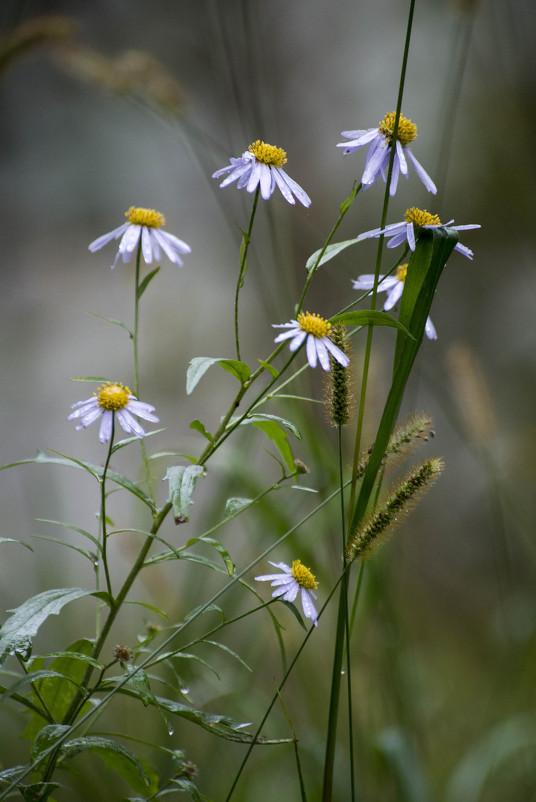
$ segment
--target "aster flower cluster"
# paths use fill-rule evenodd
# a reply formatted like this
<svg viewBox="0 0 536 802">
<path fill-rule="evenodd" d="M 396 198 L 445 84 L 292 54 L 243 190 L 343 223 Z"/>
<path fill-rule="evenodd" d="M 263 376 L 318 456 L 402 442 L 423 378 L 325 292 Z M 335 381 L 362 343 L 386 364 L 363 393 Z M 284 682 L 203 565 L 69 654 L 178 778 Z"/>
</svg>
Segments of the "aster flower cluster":
<svg viewBox="0 0 536 802">
<path fill-rule="evenodd" d="M 113 422 L 115 417 L 125 432 L 141 438 L 145 437 L 145 432 L 134 416 L 140 417 L 151 422 L 160 422 L 154 414 L 154 407 L 146 403 L 138 401 L 127 386 L 117 383 L 108 382 L 98 389 L 93 396 L 83 401 L 77 402 L 71 406 L 75 411 L 69 415 L 68 420 L 78 420 L 77 430 L 86 428 L 100 418 L 102 418 L 99 432 L 99 439 L 101 443 L 109 442 L 112 435 Z"/>
<path fill-rule="evenodd" d="M 282 562 L 276 563 L 270 561 L 270 564 L 279 569 L 283 573 L 274 573 L 255 577 L 256 581 L 269 581 L 272 587 L 277 588 L 272 592 L 272 597 L 279 598 L 284 601 L 293 602 L 300 592 L 304 616 L 309 619 L 317 626 L 318 616 L 315 606 L 312 600 L 317 598 L 313 591 L 319 586 L 310 570 L 298 559 L 293 561 L 292 567 Z"/>
</svg>

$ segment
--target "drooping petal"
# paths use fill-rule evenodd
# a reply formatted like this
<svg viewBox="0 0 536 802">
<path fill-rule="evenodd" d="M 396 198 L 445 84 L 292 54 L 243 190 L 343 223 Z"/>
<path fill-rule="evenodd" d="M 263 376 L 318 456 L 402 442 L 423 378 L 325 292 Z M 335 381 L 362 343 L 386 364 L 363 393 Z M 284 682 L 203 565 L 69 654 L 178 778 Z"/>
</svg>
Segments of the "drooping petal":
<svg viewBox="0 0 536 802">
<path fill-rule="evenodd" d="M 427 338 L 433 340 L 437 339 L 437 333 L 434 325 L 428 316 L 425 326 L 425 331 Z"/>
<path fill-rule="evenodd" d="M 329 371 L 330 367 L 329 356 L 327 348 L 327 343 L 330 340 L 326 337 L 320 338 L 315 338 L 316 352 L 322 368 L 326 371 Z"/>
<path fill-rule="evenodd" d="M 317 626 L 318 621 L 318 617 L 316 609 L 311 599 L 311 593 L 305 588 L 301 588 L 301 598 L 302 606 L 304 613 L 305 617 L 313 621 L 314 626 Z"/>
<path fill-rule="evenodd" d="M 102 415 L 102 419 L 99 432 L 99 441 L 102 443 L 109 442 L 112 433 L 113 413 L 109 410 L 104 410 Z"/>
<path fill-rule="evenodd" d="M 92 242 L 88 247 L 91 252 L 95 252 L 111 241 L 117 239 L 124 234 L 130 223 L 125 223 L 119 227 L 108 233 L 103 235 Z"/>
<path fill-rule="evenodd" d="M 309 364 L 311 368 L 315 368 L 317 363 L 318 354 L 317 353 L 317 339 L 311 334 L 307 335 L 306 350 L 307 359 Z"/>
<path fill-rule="evenodd" d="M 297 350 L 300 347 L 307 336 L 307 332 L 301 329 L 295 334 L 295 335 L 292 341 L 289 346 L 290 351 L 293 352 Z"/>
<path fill-rule="evenodd" d="M 159 418 L 153 414 L 155 409 L 152 405 L 133 399 L 127 404 L 128 411 L 151 422 L 159 422 Z"/>
<path fill-rule="evenodd" d="M 127 408 L 116 410 L 117 419 L 124 431 L 128 434 L 134 434 L 141 438 L 145 436 L 145 431 L 138 422 L 129 412 Z"/>
<path fill-rule="evenodd" d="M 383 307 L 385 311 L 392 309 L 401 297 L 403 292 L 404 286 L 404 282 L 396 280 L 396 285 L 391 289 L 385 302 Z"/>
<path fill-rule="evenodd" d="M 311 199 L 301 186 L 296 182 L 281 168 L 276 168 L 275 172 L 277 181 L 277 176 L 281 177 L 290 190 L 303 206 L 307 208 L 311 203 Z M 282 185 L 278 184 L 280 188 L 280 190 Z"/>
<path fill-rule="evenodd" d="M 141 236 L 142 250 L 143 257 L 145 261 L 148 265 L 152 263 L 153 257 L 153 250 L 151 240 L 150 231 L 148 227 L 142 225 L 142 232 Z"/>
<path fill-rule="evenodd" d="M 412 153 L 408 148 L 406 151 L 409 158 L 418 175 L 422 182 L 425 186 L 427 190 L 433 194 L 437 194 L 437 188 L 435 184 L 427 173 Z"/>
<path fill-rule="evenodd" d="M 349 357 L 328 338 L 326 337 L 323 341 L 326 348 L 332 355 L 343 367 L 347 367 L 350 361 Z"/>
</svg>

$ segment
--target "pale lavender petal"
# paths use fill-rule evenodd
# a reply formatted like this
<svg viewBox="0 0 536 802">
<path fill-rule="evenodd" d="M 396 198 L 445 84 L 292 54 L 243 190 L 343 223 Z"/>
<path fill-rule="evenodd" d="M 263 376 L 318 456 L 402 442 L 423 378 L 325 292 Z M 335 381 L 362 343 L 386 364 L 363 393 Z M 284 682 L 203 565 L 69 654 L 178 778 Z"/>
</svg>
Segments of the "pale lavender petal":
<svg viewBox="0 0 536 802">
<path fill-rule="evenodd" d="M 91 252 L 95 252 L 111 241 L 120 238 L 129 226 L 129 223 L 124 223 L 124 224 L 110 232 L 98 238 L 91 243 L 88 247 Z"/>
<path fill-rule="evenodd" d="M 435 327 L 431 320 L 428 316 L 425 326 L 425 333 L 428 338 L 433 340 L 437 339 L 437 333 Z"/>
<path fill-rule="evenodd" d="M 102 417 L 102 421 L 100 426 L 99 437 L 99 441 L 102 443 L 108 442 L 111 437 L 112 431 L 113 413 L 109 410 L 104 410 Z"/>
<path fill-rule="evenodd" d="M 365 167 L 361 180 L 362 184 L 372 184 L 375 180 L 380 169 L 384 158 L 384 148 L 387 147 L 387 141 L 385 140 L 377 146 Z"/>
<path fill-rule="evenodd" d="M 142 226 L 142 232 L 141 236 L 142 250 L 143 257 L 146 263 L 147 264 L 151 264 L 153 259 L 153 252 L 151 238 L 149 229 L 145 226 Z"/>
<path fill-rule="evenodd" d="M 306 354 L 308 362 L 310 366 L 315 369 L 317 362 L 316 338 L 311 334 L 307 335 L 306 348 Z"/>
<path fill-rule="evenodd" d="M 285 340 L 299 335 L 303 330 L 295 327 L 290 330 L 282 333 L 277 336 L 274 340 L 275 343 L 281 342 Z M 302 343 L 298 343 L 298 347 Z M 306 334 L 305 332 L 302 333 Z M 303 342 L 303 337 L 302 340 Z"/>
<path fill-rule="evenodd" d="M 171 262 L 182 266 L 183 262 L 173 244 L 169 239 L 169 235 L 165 232 L 153 229 L 151 233 L 155 244 L 161 246 L 163 251 Z"/>
<path fill-rule="evenodd" d="M 316 352 L 322 368 L 326 371 L 329 371 L 330 367 L 329 356 L 328 351 L 326 345 L 327 345 L 326 341 L 330 342 L 326 336 L 322 338 L 315 338 L 316 340 L 315 344 L 316 348 Z"/>
<path fill-rule="evenodd" d="M 271 324 L 273 328 L 274 327 L 281 328 L 285 328 L 292 327 L 299 328 L 299 324 L 297 320 L 291 319 L 292 320 L 288 323 L 282 324 Z"/>
<path fill-rule="evenodd" d="M 191 253 L 191 247 L 185 242 L 177 237 L 173 234 L 155 229 L 154 233 L 159 235 L 159 238 L 165 239 L 169 243 L 171 247 L 182 253 Z"/>
<path fill-rule="evenodd" d="M 414 228 L 413 223 L 408 223 L 406 231 L 407 231 L 407 240 L 410 248 L 413 252 L 415 249 L 415 239 Z"/>
<path fill-rule="evenodd" d="M 456 243 L 455 249 L 464 255 L 468 258 L 472 260 L 473 256 L 473 252 L 468 248 L 460 243 Z"/>
<path fill-rule="evenodd" d="M 374 274 L 361 274 L 356 280 L 352 280 L 353 288 L 356 289 L 362 289 L 367 290 L 372 288 L 374 284 Z M 384 276 L 379 276 L 380 281 Z"/>
<path fill-rule="evenodd" d="M 340 349 L 327 337 L 323 341 L 326 348 L 330 351 L 332 355 L 343 367 L 347 367 L 350 361 L 349 357 Z"/>
<path fill-rule="evenodd" d="M 262 164 L 260 166 L 260 181 L 261 195 L 265 200 L 269 199 L 273 191 L 273 186 L 272 188 L 273 180 L 272 171 L 268 165 Z"/>
<path fill-rule="evenodd" d="M 251 193 L 254 192 L 258 185 L 261 178 L 262 172 L 262 166 L 267 167 L 258 162 L 254 162 L 252 166 L 251 172 L 247 183 L 246 190 Z"/>
<path fill-rule="evenodd" d="M 396 304 L 402 295 L 404 287 L 404 282 L 400 281 L 396 278 L 396 284 L 391 290 L 384 304 L 384 310 L 388 311 Z"/>
<path fill-rule="evenodd" d="M 296 580 L 290 579 L 287 585 L 281 587 L 272 593 L 272 597 L 282 597 L 283 600 L 291 602 L 295 600 L 299 590 L 299 586 Z"/>
<path fill-rule="evenodd" d="M 379 133 L 378 128 L 374 128 L 372 129 L 360 129 L 352 131 L 345 131 L 341 132 L 341 136 L 353 140 L 345 143 L 338 143 L 337 147 L 346 147 L 345 155 L 373 140 Z"/>
<path fill-rule="evenodd" d="M 292 574 L 292 568 L 288 565 L 283 562 L 278 562 L 278 563 L 270 561 L 268 561 L 271 565 L 280 569 L 284 571 L 284 572 L 288 574 Z"/>
<path fill-rule="evenodd" d="M 137 246 L 141 232 L 141 226 L 130 224 L 122 238 L 119 247 L 120 254 L 129 254 L 129 259 L 131 254 Z"/>
<path fill-rule="evenodd" d="M 318 617 L 316 609 L 311 599 L 311 593 L 305 588 L 301 588 L 301 596 L 302 606 L 305 618 L 311 619 L 315 627 L 318 622 Z"/>
<path fill-rule="evenodd" d="M 456 231 L 465 230 L 477 229 L 481 228 L 481 225 L 477 224 L 467 224 L 465 225 L 453 226 L 453 227 Z M 444 223 L 445 227 L 449 225 L 449 223 L 445 224 Z M 452 222 L 454 221 L 449 221 Z"/>
<path fill-rule="evenodd" d="M 424 184 L 427 190 L 433 194 L 437 194 L 437 189 L 435 184 L 427 173 L 409 149 L 407 149 L 407 154 L 423 184 Z"/>
<path fill-rule="evenodd" d="M 141 426 L 136 420 L 128 411 L 125 407 L 116 411 L 117 419 L 124 431 L 128 434 L 132 433 L 139 437 L 145 437 L 145 432 Z"/>
<path fill-rule="evenodd" d="M 220 183 L 219 187 L 224 188 L 245 175 L 249 177 L 250 168 L 249 164 L 236 168 Z"/>
<path fill-rule="evenodd" d="M 278 167 L 275 172 L 282 177 L 291 191 L 304 207 L 308 207 L 311 203 L 311 199 L 301 186 L 290 177 L 285 171 Z"/>
<path fill-rule="evenodd" d="M 403 243 L 407 241 L 407 230 L 404 231 L 395 235 L 389 235 L 392 237 L 387 244 L 387 247 L 392 249 Z"/>
<path fill-rule="evenodd" d="M 220 169 L 213 173 L 211 177 L 215 179 L 220 177 L 225 174 L 234 169 L 234 165 L 230 163 L 230 165 Z"/>
<path fill-rule="evenodd" d="M 84 412 L 85 413 L 81 416 L 79 426 L 77 426 L 77 430 L 84 428 L 86 428 L 98 419 L 103 412 L 101 407 L 97 406 Z"/>
<path fill-rule="evenodd" d="M 391 198 L 396 194 L 400 169 L 400 164 L 399 160 L 395 157 L 393 164 L 393 168 L 391 178 L 390 188 L 389 190 Z M 386 178 L 383 179 L 386 181 Z"/>
<path fill-rule="evenodd" d="M 135 399 L 131 399 L 128 403 L 126 409 L 139 417 L 152 422 L 159 422 L 159 418 L 154 415 L 155 407 L 144 402 L 139 401 Z"/>
<path fill-rule="evenodd" d="M 300 347 L 307 336 L 307 332 L 301 329 L 300 328 L 300 332 L 296 333 L 294 338 L 289 346 L 290 352 L 294 352 Z"/>
<path fill-rule="evenodd" d="M 403 147 L 397 139 L 396 145 L 396 149 L 395 160 L 396 163 L 398 157 L 399 166 L 400 168 L 400 172 L 405 176 L 407 175 L 408 169 Z"/>
<path fill-rule="evenodd" d="M 293 205 L 295 204 L 295 200 L 290 189 L 281 173 L 284 172 L 278 168 L 274 168 L 273 173 L 275 181 L 283 196 L 289 203 Z"/>
</svg>

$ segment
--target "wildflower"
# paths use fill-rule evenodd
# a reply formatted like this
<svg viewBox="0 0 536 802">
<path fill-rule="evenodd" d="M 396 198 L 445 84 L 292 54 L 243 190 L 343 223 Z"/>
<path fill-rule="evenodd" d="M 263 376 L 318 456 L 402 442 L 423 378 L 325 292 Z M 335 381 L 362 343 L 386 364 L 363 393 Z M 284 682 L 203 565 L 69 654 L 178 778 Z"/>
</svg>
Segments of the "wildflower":
<svg viewBox="0 0 536 802">
<path fill-rule="evenodd" d="M 336 144 L 344 149 L 344 156 L 363 146 L 369 144 L 364 170 L 361 180 L 362 188 L 367 188 L 375 182 L 380 175 L 386 183 L 386 174 L 391 156 L 391 148 L 396 116 L 396 112 L 389 112 L 382 120 L 377 128 L 343 131 L 341 135 L 351 141 Z M 396 147 L 389 190 L 391 196 L 395 195 L 400 172 L 408 178 L 407 155 L 421 180 L 429 192 L 436 194 L 437 189 L 433 181 L 411 152 L 409 145 L 417 138 L 417 126 L 401 114 L 399 120 L 396 143 Z"/>
<path fill-rule="evenodd" d="M 128 663 L 132 658 L 132 651 L 128 647 L 120 645 L 116 645 L 113 651 L 113 655 L 115 659 L 122 663 Z"/>
<path fill-rule="evenodd" d="M 120 245 L 112 265 L 113 269 L 121 255 L 123 263 L 128 263 L 141 238 L 141 251 L 146 264 L 161 260 L 161 249 L 169 260 L 182 267 L 181 255 L 192 252 L 190 246 L 172 234 L 161 230 L 165 223 L 165 216 L 156 210 L 137 207 L 130 207 L 125 214 L 128 222 L 92 242 L 89 246 L 90 252 L 95 252 L 113 240 L 121 238 Z"/>
<path fill-rule="evenodd" d="M 423 229 L 448 228 L 457 231 L 481 228 L 479 224 L 471 224 L 456 226 L 451 226 L 452 220 L 445 224 L 441 223 L 438 215 L 433 215 L 424 210 L 420 210 L 414 206 L 406 210 L 403 222 L 388 225 L 383 229 L 375 229 L 364 233 L 359 236 L 359 240 L 367 238 L 378 237 L 382 234 L 391 238 L 387 244 L 387 248 L 393 248 L 406 241 L 413 252 L 415 248 L 416 240 Z M 458 242 L 455 246 L 455 250 L 457 250 L 471 260 L 474 254 L 470 249 Z"/>
<path fill-rule="evenodd" d="M 254 577 L 258 581 L 270 581 L 272 587 L 277 588 L 272 592 L 272 597 L 280 597 L 285 601 L 293 602 L 300 590 L 301 592 L 301 599 L 304 616 L 312 620 L 317 627 L 317 612 L 311 598 L 317 598 L 313 592 L 318 586 L 315 578 L 308 568 L 303 565 L 299 559 L 293 561 L 291 568 L 283 562 L 277 563 L 271 562 L 269 563 L 284 572 Z"/>
<path fill-rule="evenodd" d="M 224 175 L 228 174 L 219 186 L 223 188 L 237 180 L 237 187 L 240 189 L 245 187 L 248 192 L 253 193 L 260 184 L 261 195 L 266 201 L 271 195 L 277 185 L 285 199 L 291 204 L 295 204 L 294 196 L 306 207 L 310 206 L 311 200 L 307 194 L 281 167 L 287 162 L 286 152 L 282 149 L 257 140 L 238 158 L 231 158 L 229 165 L 213 173 L 212 178 L 219 178 Z"/>
<path fill-rule="evenodd" d="M 287 324 L 271 324 L 275 327 L 290 329 L 278 335 L 275 339 L 276 343 L 292 338 L 289 346 L 292 352 L 296 351 L 306 339 L 306 351 L 309 364 L 312 368 L 316 367 L 317 359 L 325 371 L 330 370 L 329 353 L 344 367 L 348 366 L 350 359 L 345 353 L 332 342 L 329 335 L 332 327 L 330 323 L 318 315 L 306 312 L 298 314 L 297 320 L 293 319 Z"/>
<path fill-rule="evenodd" d="M 385 311 L 392 309 L 398 301 L 401 298 L 407 273 L 408 263 L 398 266 L 395 275 L 385 277 L 379 274 L 377 292 L 387 292 L 387 297 L 383 307 Z M 352 282 L 354 289 L 361 290 L 369 290 L 373 288 L 374 284 L 374 274 L 363 274 Z M 425 330 L 426 336 L 430 339 L 437 339 L 437 335 L 436 330 L 429 316 L 425 325 Z"/>
<path fill-rule="evenodd" d="M 71 406 L 76 410 L 68 416 L 68 420 L 80 419 L 80 424 L 75 428 L 79 430 L 87 427 L 102 416 L 99 434 L 99 439 L 101 443 L 109 442 L 111 436 L 113 419 L 115 414 L 123 430 L 128 434 L 132 434 L 141 438 L 145 436 L 145 432 L 133 415 L 152 422 L 160 421 L 153 413 L 155 408 L 148 404 L 137 400 L 128 387 L 121 384 L 108 382 L 97 390 L 91 398 L 76 403 Z"/>
</svg>

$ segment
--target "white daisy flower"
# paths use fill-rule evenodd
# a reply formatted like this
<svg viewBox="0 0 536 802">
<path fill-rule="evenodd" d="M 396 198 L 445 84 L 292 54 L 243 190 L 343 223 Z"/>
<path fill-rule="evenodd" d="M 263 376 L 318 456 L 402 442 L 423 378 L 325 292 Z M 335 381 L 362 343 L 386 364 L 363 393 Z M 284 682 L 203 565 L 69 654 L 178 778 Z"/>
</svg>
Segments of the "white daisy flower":
<svg viewBox="0 0 536 802">
<path fill-rule="evenodd" d="M 277 185 L 285 199 L 291 204 L 295 204 L 294 196 L 306 207 L 310 206 L 311 200 L 307 194 L 281 167 L 287 162 L 286 151 L 258 140 L 249 146 L 248 150 L 244 152 L 240 158 L 230 158 L 231 164 L 213 173 L 212 178 L 219 178 L 224 175 L 228 174 L 219 187 L 223 188 L 236 181 L 239 189 L 244 188 L 251 193 L 255 191 L 260 183 L 260 194 L 266 201 L 272 194 Z"/>
<path fill-rule="evenodd" d="M 183 262 L 181 256 L 191 252 L 190 246 L 172 234 L 161 230 L 165 223 L 165 216 L 156 210 L 137 207 L 130 207 L 125 214 L 128 222 L 92 242 L 89 246 L 90 252 L 95 252 L 113 240 L 121 239 L 112 267 L 113 269 L 121 255 L 123 263 L 128 263 L 137 247 L 141 236 L 141 247 L 143 258 L 148 265 L 161 259 L 161 250 L 170 261 L 182 267 Z"/>
<path fill-rule="evenodd" d="M 114 415 L 125 432 L 141 438 L 145 436 L 145 432 L 133 416 L 135 415 L 151 422 L 159 422 L 158 418 L 152 414 L 155 408 L 149 404 L 138 401 L 128 388 L 119 383 L 112 383 L 108 382 L 97 390 L 95 394 L 87 400 L 78 402 L 71 406 L 76 410 L 68 416 L 68 420 L 81 419 L 76 429 L 86 428 L 102 416 L 99 434 L 100 443 L 108 442 L 111 438 Z"/>
<path fill-rule="evenodd" d="M 344 367 L 347 367 L 350 361 L 348 356 L 332 342 L 329 335 L 332 327 L 330 323 L 318 315 L 306 312 L 299 314 L 296 320 L 292 319 L 288 324 L 271 324 L 276 327 L 289 329 L 275 337 L 276 344 L 290 338 L 290 348 L 292 352 L 296 351 L 306 339 L 306 353 L 309 364 L 312 368 L 316 367 L 318 360 L 325 371 L 329 371 L 330 367 L 329 353 Z"/>
<path fill-rule="evenodd" d="M 423 229 L 448 228 L 458 231 L 481 228 L 479 224 L 472 224 L 452 226 L 453 220 L 443 225 L 438 216 L 430 214 L 425 210 L 421 210 L 415 207 L 411 207 L 404 213 L 404 220 L 398 223 L 388 225 L 383 229 L 375 229 L 359 235 L 358 240 L 374 237 L 378 237 L 382 234 L 391 238 L 387 244 L 387 248 L 393 248 L 407 241 L 411 251 L 415 250 L 416 240 Z M 454 248 L 471 260 L 474 255 L 470 249 L 458 242 Z"/>
<path fill-rule="evenodd" d="M 365 190 L 381 176 L 386 183 L 396 115 L 395 111 L 385 115 L 377 128 L 343 131 L 341 135 L 351 141 L 340 143 L 336 146 L 345 148 L 344 156 L 365 145 L 369 145 L 364 171 L 360 182 Z M 391 196 L 395 195 L 400 173 L 407 178 L 408 174 L 406 154 L 429 193 L 437 194 L 437 189 L 433 181 L 409 149 L 409 144 L 417 138 L 417 126 L 401 114 L 397 131 L 396 148 L 389 191 Z"/>
<path fill-rule="evenodd" d="M 387 292 L 387 297 L 383 307 L 385 311 L 392 309 L 401 298 L 407 273 L 408 263 L 398 266 L 395 275 L 386 277 L 379 274 L 377 292 Z M 369 290 L 373 288 L 374 284 L 374 274 L 363 274 L 352 282 L 354 289 L 361 290 Z M 433 340 L 437 339 L 437 332 L 429 316 L 425 325 L 425 332 L 427 337 Z"/>
<path fill-rule="evenodd" d="M 313 591 L 317 588 L 318 584 L 310 570 L 298 559 L 293 561 L 291 568 L 283 562 L 277 563 L 269 561 L 271 565 L 284 572 L 254 577 L 258 581 L 270 581 L 272 587 L 276 587 L 271 596 L 280 598 L 285 601 L 293 602 L 301 590 L 301 599 L 304 616 L 312 620 L 313 624 L 317 627 L 317 612 L 311 597 L 317 598 Z"/>
</svg>

